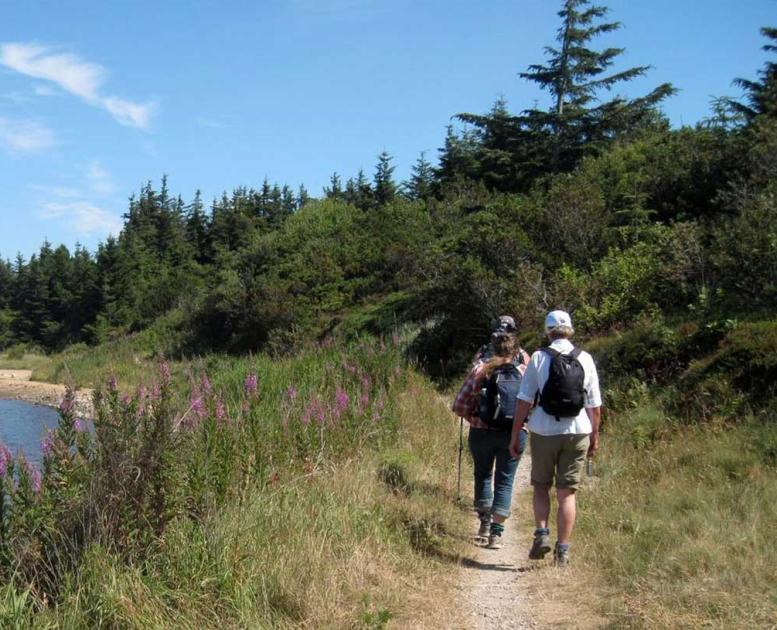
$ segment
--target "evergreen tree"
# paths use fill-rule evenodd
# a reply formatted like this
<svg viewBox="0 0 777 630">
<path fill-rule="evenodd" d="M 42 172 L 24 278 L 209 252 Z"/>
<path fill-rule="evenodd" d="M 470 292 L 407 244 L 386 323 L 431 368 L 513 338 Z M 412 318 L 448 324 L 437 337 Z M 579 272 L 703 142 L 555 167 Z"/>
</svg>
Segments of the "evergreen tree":
<svg viewBox="0 0 777 630">
<path fill-rule="evenodd" d="M 297 209 L 300 209 L 304 207 L 309 203 L 310 199 L 308 192 L 304 184 L 300 184 L 297 195 Z"/>
<path fill-rule="evenodd" d="M 378 156 L 378 163 L 377 163 L 373 180 L 373 192 L 375 204 L 380 207 L 392 201 L 396 195 L 397 187 L 393 179 L 393 173 L 395 168 L 392 164 L 392 158 L 388 152 L 384 151 Z"/>
<path fill-rule="evenodd" d="M 409 180 L 403 183 L 403 187 L 404 195 L 412 201 L 427 201 L 432 195 L 432 190 L 434 183 L 434 170 L 430 162 L 426 161 L 424 152 L 421 152 L 419 157 L 411 169 L 411 176 Z"/>
<path fill-rule="evenodd" d="M 448 125 L 446 129 L 446 136 L 444 146 L 440 150 L 439 164 L 435 174 L 438 186 L 440 190 L 469 179 L 476 178 L 479 172 L 478 164 L 476 155 L 478 147 L 476 139 L 472 132 L 465 130 L 460 134 L 455 131 L 452 125 Z"/>
<path fill-rule="evenodd" d="M 741 78 L 735 79 L 734 83 L 745 90 L 746 104 L 732 99 L 727 99 L 734 112 L 744 116 L 749 123 L 759 115 L 775 116 L 777 112 L 777 63 L 768 61 L 759 72 L 759 80 L 754 81 Z M 762 50 L 772 53 L 777 52 L 777 28 L 763 27 L 760 32 L 770 42 L 762 46 Z"/>
<path fill-rule="evenodd" d="M 360 167 L 356 179 L 350 178 L 347 182 L 343 197 L 347 202 L 360 208 L 365 210 L 372 206 L 373 202 L 373 191 L 371 186 L 362 169 Z"/>
<path fill-rule="evenodd" d="M 328 187 L 324 187 L 324 194 L 326 198 L 333 199 L 339 199 L 343 197 L 343 193 L 340 176 L 336 171 L 330 176 L 330 182 Z"/>
<path fill-rule="evenodd" d="M 554 103 L 549 110 L 530 109 L 525 112 L 527 125 L 548 131 L 553 135 L 553 145 L 548 166 L 551 171 L 567 170 L 573 167 L 584 153 L 600 149 L 603 143 L 640 125 L 653 113 L 655 105 L 676 91 L 669 83 L 661 84 L 646 96 L 631 100 L 620 97 L 594 105 L 601 90 L 610 90 L 619 84 L 644 75 L 650 66 L 638 66 L 603 76 L 625 49 L 609 47 L 599 52 L 588 47 L 589 41 L 598 36 L 621 28 L 620 22 L 602 22 L 608 12 L 607 7 L 592 5 L 590 0 L 564 0 L 563 7 L 558 14 L 562 22 L 557 35 L 558 48 L 547 47 L 548 60 L 546 64 L 529 65 L 528 72 L 520 73 L 520 77 L 534 82 L 550 93 Z"/>
<path fill-rule="evenodd" d="M 200 264 L 205 264 L 210 258 L 210 245 L 208 235 L 208 220 L 205 213 L 200 190 L 198 189 L 195 194 L 194 199 L 187 209 L 186 214 L 186 234 L 187 240 L 194 252 L 194 258 Z"/>
</svg>

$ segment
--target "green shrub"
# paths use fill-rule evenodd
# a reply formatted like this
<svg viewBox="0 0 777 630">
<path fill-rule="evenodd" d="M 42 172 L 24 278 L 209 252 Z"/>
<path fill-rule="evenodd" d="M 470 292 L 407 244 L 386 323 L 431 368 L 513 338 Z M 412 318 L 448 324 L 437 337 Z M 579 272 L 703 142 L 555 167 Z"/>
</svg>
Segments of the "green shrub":
<svg viewBox="0 0 777 630">
<path fill-rule="evenodd" d="M 672 408 L 687 417 L 709 418 L 714 415 L 735 419 L 749 412 L 757 412 L 772 405 L 777 391 L 777 319 L 757 322 L 748 322 L 732 326 L 711 353 L 693 361 L 679 379 L 676 390 L 677 395 Z"/>
</svg>

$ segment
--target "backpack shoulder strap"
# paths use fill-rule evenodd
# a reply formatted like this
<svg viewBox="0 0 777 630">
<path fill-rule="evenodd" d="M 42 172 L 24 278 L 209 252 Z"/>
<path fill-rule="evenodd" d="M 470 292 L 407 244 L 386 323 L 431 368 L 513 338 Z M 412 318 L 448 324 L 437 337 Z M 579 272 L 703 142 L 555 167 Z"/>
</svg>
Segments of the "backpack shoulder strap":
<svg viewBox="0 0 777 630">
<path fill-rule="evenodd" d="M 571 358 L 577 359 L 583 350 L 578 347 L 575 347 L 570 354 Z"/>
<path fill-rule="evenodd" d="M 540 350 L 545 352 L 551 356 L 553 358 L 560 356 L 560 352 L 548 346 L 549 347 L 541 347 Z"/>
</svg>

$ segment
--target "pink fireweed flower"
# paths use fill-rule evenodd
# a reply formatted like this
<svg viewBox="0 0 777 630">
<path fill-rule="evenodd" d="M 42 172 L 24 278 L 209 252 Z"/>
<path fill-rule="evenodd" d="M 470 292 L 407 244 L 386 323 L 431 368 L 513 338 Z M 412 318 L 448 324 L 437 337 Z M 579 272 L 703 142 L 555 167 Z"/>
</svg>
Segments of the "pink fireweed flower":
<svg viewBox="0 0 777 630">
<path fill-rule="evenodd" d="M 129 394 L 125 394 L 120 397 L 120 401 L 123 406 L 130 406 L 128 405 L 132 402 L 132 398 Z"/>
<path fill-rule="evenodd" d="M 13 463 L 12 462 L 12 455 L 9 449 L 4 443 L 0 442 L 0 477 L 5 477 L 7 473 L 9 464 Z"/>
<path fill-rule="evenodd" d="M 212 391 L 212 386 L 207 375 L 203 374 L 201 378 L 201 388 L 205 394 L 210 394 Z"/>
<path fill-rule="evenodd" d="M 340 414 L 347 410 L 350 402 L 350 399 L 346 391 L 341 388 L 337 386 L 335 396 L 335 407 Z"/>
<path fill-rule="evenodd" d="M 361 384 L 363 389 L 365 390 L 369 390 L 371 383 L 370 377 L 368 375 L 364 374 L 361 378 Z"/>
<path fill-rule="evenodd" d="M 298 390 L 293 386 L 289 386 L 286 393 L 287 393 L 288 398 L 293 402 L 295 401 L 298 395 Z"/>
<path fill-rule="evenodd" d="M 137 415 L 138 417 L 142 416 L 145 412 L 147 397 L 147 391 L 144 385 L 140 385 L 137 391 L 137 401 L 138 399 Z"/>
<path fill-rule="evenodd" d="M 244 392 L 246 396 L 251 397 L 256 396 L 258 389 L 258 378 L 257 374 L 253 373 L 248 375 L 245 379 L 244 384 Z"/>
<path fill-rule="evenodd" d="M 31 488 L 35 494 L 39 494 L 41 490 L 42 484 L 42 478 L 40 470 L 36 468 L 33 468 L 30 475 Z"/>
<path fill-rule="evenodd" d="M 51 456 L 54 450 L 56 435 L 53 430 L 49 429 L 47 433 L 41 442 L 40 447 L 43 457 L 47 458 Z"/>
<path fill-rule="evenodd" d="M 69 414 L 73 410 L 74 404 L 74 400 L 72 395 L 68 392 L 66 393 L 61 402 L 59 408 L 60 413 L 64 415 Z"/>
<path fill-rule="evenodd" d="M 192 413 L 197 419 L 203 419 L 207 414 L 207 410 L 204 402 L 202 397 L 197 393 L 193 393 L 190 401 L 190 405 Z"/>
<path fill-rule="evenodd" d="M 225 421 L 227 416 L 226 409 L 225 405 L 221 399 L 217 399 L 215 405 L 215 416 L 217 423 L 221 423 Z"/>
<path fill-rule="evenodd" d="M 326 409 L 315 396 L 307 406 L 304 412 L 301 420 L 304 425 L 308 425 L 311 421 L 314 417 L 320 425 L 324 424 L 326 417 Z"/>
<path fill-rule="evenodd" d="M 76 433 L 80 433 L 85 431 L 85 425 L 82 419 L 78 417 L 74 419 L 73 425 L 73 429 Z"/>
<path fill-rule="evenodd" d="M 359 399 L 359 411 L 360 413 L 366 410 L 369 406 L 370 398 L 368 393 L 363 393 Z"/>
<path fill-rule="evenodd" d="M 159 383 L 153 383 L 150 394 L 150 400 L 155 401 L 159 400 L 161 396 L 161 388 Z"/>
<path fill-rule="evenodd" d="M 169 363 L 163 360 L 159 364 L 159 374 L 163 385 L 168 385 L 171 380 L 171 371 Z"/>
</svg>

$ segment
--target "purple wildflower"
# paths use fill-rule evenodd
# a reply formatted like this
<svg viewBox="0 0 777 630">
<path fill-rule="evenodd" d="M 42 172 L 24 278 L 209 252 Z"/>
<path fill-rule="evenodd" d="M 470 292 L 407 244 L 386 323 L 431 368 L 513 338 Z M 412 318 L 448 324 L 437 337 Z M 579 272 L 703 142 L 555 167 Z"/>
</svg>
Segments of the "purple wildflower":
<svg viewBox="0 0 777 630">
<path fill-rule="evenodd" d="M 341 388 L 342 387 L 337 387 L 335 395 L 335 406 L 339 413 L 346 411 L 350 403 L 350 399 L 346 391 Z"/>
<path fill-rule="evenodd" d="M 161 389 L 160 384 L 155 382 L 152 387 L 150 394 L 150 400 L 155 401 L 159 400 L 161 396 Z"/>
<path fill-rule="evenodd" d="M 368 393 L 364 393 L 360 396 L 359 403 L 359 411 L 362 412 L 368 408 L 369 404 L 370 398 Z"/>
<path fill-rule="evenodd" d="M 42 484 L 42 478 L 40 470 L 36 468 L 31 471 L 30 477 L 31 485 L 32 489 L 35 494 L 39 494 L 41 490 Z"/>
<path fill-rule="evenodd" d="M 142 385 L 138 387 L 137 396 L 138 403 L 137 412 L 138 417 L 142 416 L 145 412 L 147 393 L 146 387 Z"/>
<path fill-rule="evenodd" d="M 70 392 L 66 392 L 66 393 L 61 402 L 59 408 L 60 413 L 64 415 L 69 414 L 72 410 L 74 406 L 74 398 Z"/>
<path fill-rule="evenodd" d="M 212 386 L 206 374 L 203 374 L 201 378 L 201 388 L 205 394 L 210 394 L 212 391 Z"/>
<path fill-rule="evenodd" d="M 190 405 L 192 412 L 197 419 L 202 419 L 207 415 L 207 411 L 204 402 L 202 398 L 198 392 L 193 392 L 190 401 Z"/>
<path fill-rule="evenodd" d="M 127 394 L 125 394 L 120 397 L 120 401 L 123 406 L 128 407 L 132 400 L 131 396 Z"/>
<path fill-rule="evenodd" d="M 56 435 L 53 430 L 49 429 L 47 433 L 41 442 L 40 446 L 43 457 L 47 458 L 51 456 L 54 450 Z"/>
<path fill-rule="evenodd" d="M 169 363 L 163 360 L 159 363 L 159 372 L 161 381 L 163 385 L 168 385 L 171 380 L 171 371 Z"/>
<path fill-rule="evenodd" d="M 311 419 L 315 417 L 316 421 L 321 425 L 324 424 L 326 417 L 326 409 L 315 396 L 310 402 L 304 412 L 301 420 L 304 426 L 310 423 Z"/>
<path fill-rule="evenodd" d="M 73 428 L 75 432 L 80 433 L 84 431 L 85 429 L 85 425 L 82 419 L 78 417 L 75 419 L 73 423 Z"/>
<path fill-rule="evenodd" d="M 369 390 L 371 383 L 371 381 L 368 375 L 364 374 L 361 379 L 361 384 L 363 389 L 365 390 Z"/>
<path fill-rule="evenodd" d="M 221 399 L 217 399 L 215 405 L 215 415 L 217 423 L 221 423 L 225 421 L 226 417 L 226 407 Z"/>
<path fill-rule="evenodd" d="M 289 386 L 286 393 L 287 393 L 288 398 L 293 402 L 295 401 L 298 395 L 298 390 L 293 386 Z"/>
<path fill-rule="evenodd" d="M 258 388 L 258 377 L 256 373 L 251 373 L 245 378 L 244 387 L 244 391 L 246 396 L 251 397 L 255 396 L 257 392 Z"/>
<path fill-rule="evenodd" d="M 9 464 L 12 463 L 12 455 L 9 449 L 4 443 L 0 442 L 0 477 L 4 477 L 7 473 Z"/>
</svg>

